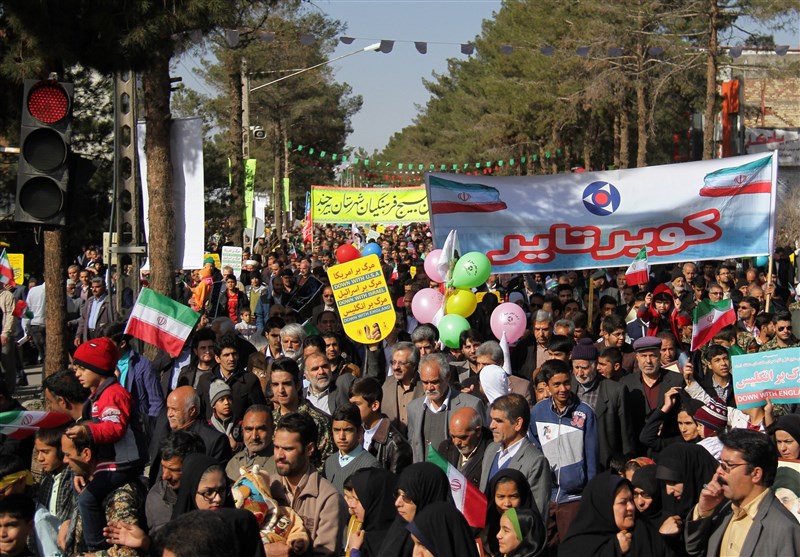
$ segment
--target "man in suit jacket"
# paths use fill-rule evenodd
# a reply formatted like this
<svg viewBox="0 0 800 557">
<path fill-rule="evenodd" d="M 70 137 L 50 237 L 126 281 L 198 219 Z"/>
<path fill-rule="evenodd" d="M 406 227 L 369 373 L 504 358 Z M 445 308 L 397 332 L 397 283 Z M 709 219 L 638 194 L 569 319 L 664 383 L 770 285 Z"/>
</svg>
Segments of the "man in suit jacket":
<svg viewBox="0 0 800 557">
<path fill-rule="evenodd" d="M 630 415 L 627 411 L 627 393 L 626 388 L 614 381 L 605 378 L 597 372 L 597 349 L 590 339 L 581 339 L 572 351 L 572 360 L 573 374 L 571 380 L 572 390 L 580 400 L 592 407 L 598 425 L 599 449 L 599 462 L 601 469 L 607 469 L 611 457 L 618 454 L 628 458 L 635 456 L 636 447 Z"/>
<path fill-rule="evenodd" d="M 514 374 L 530 381 L 533 373 L 546 359 L 548 343 L 553 334 L 553 319 L 551 313 L 541 310 L 537 310 L 532 317 L 532 331 L 524 336 L 514 347 L 511 351 L 511 361 Z"/>
<path fill-rule="evenodd" d="M 628 389 L 629 395 L 627 401 L 633 421 L 633 432 L 637 440 L 646 419 L 654 409 L 663 405 L 665 393 L 674 386 L 684 387 L 684 380 L 680 373 L 664 370 L 660 364 L 660 358 L 661 338 L 653 336 L 644 336 L 634 342 L 634 347 L 640 372 L 631 374 L 623 377 L 619 382 Z M 667 437 L 677 433 L 676 426 L 672 425 L 673 431 L 666 431 L 661 434 Z M 676 420 L 667 420 L 665 424 L 675 424 Z M 644 449 L 640 447 L 636 454 L 644 454 Z"/>
<path fill-rule="evenodd" d="M 530 422 L 530 407 L 521 395 L 511 394 L 497 398 L 490 407 L 491 421 L 488 428 L 492 431 L 494 441 L 486 447 L 483 459 L 480 486 L 481 491 L 485 491 L 490 480 L 498 471 L 508 468 L 518 470 L 527 478 L 537 509 L 543 520 L 547 521 L 551 491 L 551 469 L 548 461 L 541 451 L 528 440 L 527 435 Z"/>
<path fill-rule="evenodd" d="M 484 416 L 485 411 L 483 403 L 478 398 L 468 394 L 455 391 L 449 384 L 450 366 L 443 353 L 433 352 L 422 358 L 419 368 L 420 381 L 425 392 L 425 396 L 411 401 L 408 405 L 408 437 L 412 450 L 414 463 L 425 461 L 427 443 L 430 442 L 434 447 L 438 447 L 442 441 L 449 438 L 448 425 L 450 415 L 460 408 L 470 407 L 476 410 L 480 416 Z"/>
<path fill-rule="evenodd" d="M 102 277 L 94 277 L 91 282 L 91 288 L 92 296 L 88 298 L 86 302 L 82 308 L 74 341 L 75 347 L 86 341 L 100 336 L 100 333 L 104 327 L 114 322 L 116 314 L 112 298 L 107 294 L 105 282 Z"/>
<path fill-rule="evenodd" d="M 392 348 L 392 355 L 390 363 L 392 374 L 386 378 L 383 384 L 382 412 L 389 418 L 391 422 L 403 435 L 407 436 L 408 424 L 407 409 L 411 401 L 423 397 L 425 393 L 417 372 L 419 361 L 419 351 L 413 343 L 407 342 L 397 342 Z"/>
<path fill-rule="evenodd" d="M 800 524 L 775 496 L 771 489 L 777 470 L 777 452 L 774 442 L 764 433 L 746 429 L 735 429 L 719 436 L 723 446 L 717 473 L 701 492 L 699 500 L 685 524 L 686 551 L 690 555 L 800 555 Z"/>
<path fill-rule="evenodd" d="M 442 442 L 437 450 L 470 481 L 477 487 L 480 483 L 483 457 L 487 446 L 492 440 L 492 433 L 482 425 L 482 418 L 473 408 L 465 407 L 453 412 L 450 418 L 449 425 L 450 438 Z"/>
</svg>

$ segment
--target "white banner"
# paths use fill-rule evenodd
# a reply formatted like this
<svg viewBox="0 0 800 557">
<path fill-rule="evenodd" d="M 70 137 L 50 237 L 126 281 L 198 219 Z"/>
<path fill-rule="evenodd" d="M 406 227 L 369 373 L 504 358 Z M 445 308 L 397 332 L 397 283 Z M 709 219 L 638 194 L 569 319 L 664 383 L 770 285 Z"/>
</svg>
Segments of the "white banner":
<svg viewBox="0 0 800 557">
<path fill-rule="evenodd" d="M 173 170 L 173 196 L 175 220 L 175 236 L 176 264 L 182 269 L 202 269 L 205 244 L 204 185 L 202 132 L 202 118 L 174 119 L 170 130 L 171 142 L 171 162 Z M 144 150 L 146 127 L 141 121 L 137 126 L 137 142 L 140 172 L 142 184 L 144 228 L 146 240 L 149 236 L 149 203 L 147 183 L 147 162 Z M 145 260 L 142 270 L 149 270 L 149 260 Z"/>
</svg>

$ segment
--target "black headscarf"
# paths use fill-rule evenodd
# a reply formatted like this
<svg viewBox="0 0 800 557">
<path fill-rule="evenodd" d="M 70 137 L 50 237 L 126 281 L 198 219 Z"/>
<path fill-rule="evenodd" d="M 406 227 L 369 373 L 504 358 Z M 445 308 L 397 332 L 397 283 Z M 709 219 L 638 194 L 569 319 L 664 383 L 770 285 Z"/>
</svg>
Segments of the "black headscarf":
<svg viewBox="0 0 800 557">
<path fill-rule="evenodd" d="M 397 514 L 394 504 L 394 495 L 396 480 L 394 474 L 382 468 L 369 468 L 356 471 L 349 479 L 358 498 L 365 511 L 364 522 L 362 526 L 365 533 L 364 541 L 361 550 L 361 555 L 365 557 L 375 557 L 379 555 L 378 551 Z"/>
<path fill-rule="evenodd" d="M 546 529 L 541 516 L 535 509 L 519 508 L 514 509 L 517 524 L 522 537 L 520 545 L 514 550 L 504 557 L 536 557 L 542 554 L 546 547 Z"/>
<path fill-rule="evenodd" d="M 662 513 L 662 507 L 661 490 L 656 475 L 657 465 L 650 465 L 639 468 L 635 471 L 631 480 L 632 488 L 639 488 L 652 498 L 651 505 L 640 515 L 656 523 L 659 523 Z"/>
<path fill-rule="evenodd" d="M 212 466 L 219 466 L 220 464 L 217 460 L 204 454 L 194 453 L 186 456 L 183 460 L 181 480 L 177 493 L 177 500 L 173 508 L 172 519 L 197 509 L 195 501 L 195 496 L 201 479 L 204 473 Z M 226 496 L 223 500 L 223 506 L 232 506 L 229 502 L 230 497 Z M 223 476 L 227 482 L 227 478 L 223 471 Z"/>
<path fill-rule="evenodd" d="M 656 476 L 661 482 L 661 491 L 663 507 L 663 516 L 671 516 L 678 515 L 684 520 L 697 502 L 704 484 L 711 480 L 718 466 L 718 462 L 702 445 L 683 443 L 677 443 L 666 448 L 658 455 Z M 683 489 L 680 501 L 666 493 L 666 481 L 683 483 Z"/>
<path fill-rule="evenodd" d="M 406 497 L 415 503 L 417 513 L 433 502 L 441 502 L 445 501 L 454 506 L 447 476 L 438 466 L 428 462 L 422 462 L 409 465 L 403 471 L 398 478 L 396 488 L 403 491 Z M 407 523 L 398 514 L 387 532 L 379 551 L 380 557 L 411 557 L 413 549 L 413 544 L 406 528 Z"/>
<path fill-rule="evenodd" d="M 265 551 L 261 538 L 258 523 L 253 513 L 244 509 L 226 508 L 222 508 L 214 512 L 215 515 L 220 517 L 235 534 L 236 545 L 235 554 L 239 557 L 265 557 Z"/>
<path fill-rule="evenodd" d="M 405 527 L 412 534 L 436 557 L 479 557 L 477 546 L 471 529 L 462 514 L 451 502 L 435 502 L 430 504 L 416 514 L 414 520 Z"/>
<path fill-rule="evenodd" d="M 497 473 L 491 480 L 486 488 L 487 504 L 486 522 L 484 538 L 492 554 L 498 554 L 499 550 L 497 535 L 499 531 L 499 524 L 502 513 L 498 512 L 495 502 L 495 496 L 498 484 L 503 480 L 511 480 L 516 484 L 520 497 L 520 503 L 517 509 L 532 509 L 538 513 L 527 479 L 520 471 L 514 469 L 506 468 Z"/>
<path fill-rule="evenodd" d="M 794 414 L 788 414 L 778 418 L 775 424 L 774 429 L 775 431 L 780 430 L 785 432 L 791 436 L 796 441 L 800 444 L 800 415 Z"/>
<path fill-rule="evenodd" d="M 584 489 L 579 509 L 569 528 L 567 536 L 559 547 L 559 557 L 599 557 L 615 557 L 619 555 L 617 537 L 619 531 L 614 516 L 614 501 L 617 491 L 625 485 L 632 491 L 630 481 L 607 471 L 595 476 Z M 648 520 L 637 520 L 632 531 L 632 540 L 631 549 L 624 557 L 661 557 L 665 555 L 666 547 L 660 536 Z"/>
</svg>

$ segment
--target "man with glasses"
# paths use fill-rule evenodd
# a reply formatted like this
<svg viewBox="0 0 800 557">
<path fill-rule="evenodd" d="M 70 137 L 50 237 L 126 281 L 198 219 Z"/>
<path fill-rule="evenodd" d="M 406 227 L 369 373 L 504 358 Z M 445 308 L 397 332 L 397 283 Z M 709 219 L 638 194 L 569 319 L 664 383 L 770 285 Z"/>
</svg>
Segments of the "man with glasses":
<svg viewBox="0 0 800 557">
<path fill-rule="evenodd" d="M 773 441 L 766 434 L 746 429 L 735 429 L 719 436 L 723 447 L 718 468 L 712 480 L 704 486 L 698 501 L 685 525 L 686 548 L 689 555 L 742 555 L 800 555 L 800 525 L 791 513 L 786 510 L 771 490 L 777 471 L 777 451 Z"/>
<path fill-rule="evenodd" d="M 759 331 L 756 325 L 756 317 L 760 310 L 760 304 L 757 299 L 750 296 L 746 296 L 738 303 L 737 314 L 738 318 L 737 325 L 740 330 L 745 331 L 756 337 L 759 335 Z"/>
<path fill-rule="evenodd" d="M 800 346 L 800 342 L 793 334 L 793 328 L 790 312 L 776 312 L 773 316 L 772 320 L 775 330 L 775 336 L 770 340 L 760 347 L 760 351 L 776 350 Z"/>
<path fill-rule="evenodd" d="M 386 379 L 383 385 L 383 394 L 382 409 L 384 414 L 389 418 L 391 422 L 403 435 L 407 434 L 408 419 L 407 408 L 410 402 L 424 395 L 424 389 L 420 383 L 417 368 L 419 361 L 419 351 L 415 345 L 409 342 L 397 342 L 392 348 L 392 354 L 390 363 L 391 373 Z"/>
<path fill-rule="evenodd" d="M 735 269 L 728 265 L 724 264 L 718 267 L 716 274 L 716 278 L 717 282 L 723 291 L 724 293 L 724 299 L 729 299 L 732 293 L 735 289 Z"/>
</svg>

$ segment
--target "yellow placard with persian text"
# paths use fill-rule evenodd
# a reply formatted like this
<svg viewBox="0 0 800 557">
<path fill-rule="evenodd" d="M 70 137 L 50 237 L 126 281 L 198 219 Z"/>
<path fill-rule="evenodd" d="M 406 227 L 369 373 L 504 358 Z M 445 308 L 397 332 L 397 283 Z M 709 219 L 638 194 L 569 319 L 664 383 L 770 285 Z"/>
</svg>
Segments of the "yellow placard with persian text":
<svg viewBox="0 0 800 557">
<path fill-rule="evenodd" d="M 421 186 L 381 189 L 322 186 L 313 185 L 311 189 L 312 220 L 315 224 L 324 223 L 385 223 L 428 222 L 430 218 L 429 205 L 425 187 Z"/>
<path fill-rule="evenodd" d="M 13 269 L 14 273 L 14 280 L 17 285 L 20 285 L 24 284 L 24 254 L 16 253 L 7 253 L 9 263 Z"/>
<path fill-rule="evenodd" d="M 354 260 L 331 267 L 328 271 L 328 275 L 345 332 L 350 339 L 365 344 L 374 343 L 384 339 L 393 329 L 397 319 L 379 259 L 374 253 Z"/>
</svg>

